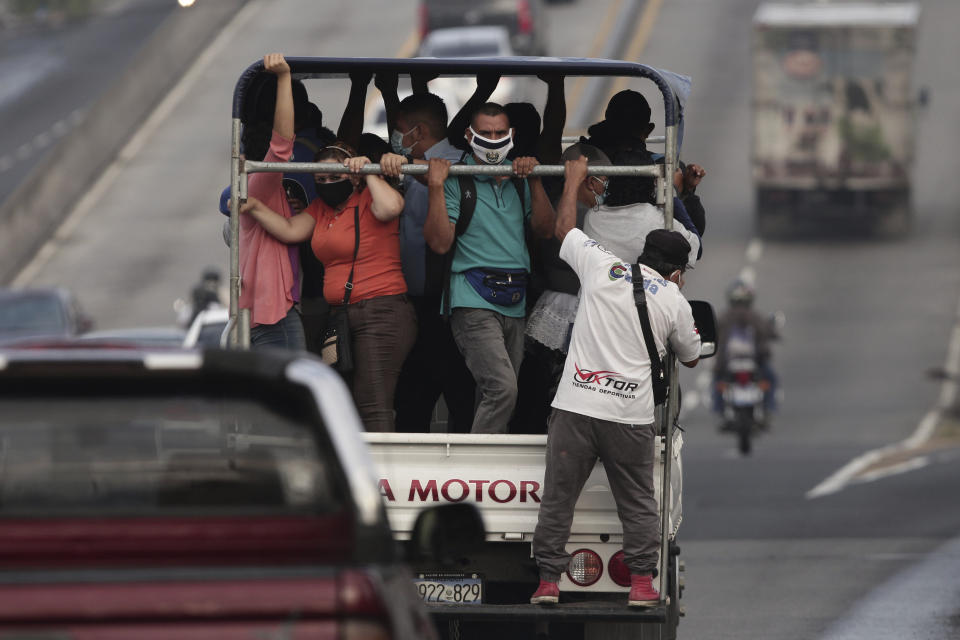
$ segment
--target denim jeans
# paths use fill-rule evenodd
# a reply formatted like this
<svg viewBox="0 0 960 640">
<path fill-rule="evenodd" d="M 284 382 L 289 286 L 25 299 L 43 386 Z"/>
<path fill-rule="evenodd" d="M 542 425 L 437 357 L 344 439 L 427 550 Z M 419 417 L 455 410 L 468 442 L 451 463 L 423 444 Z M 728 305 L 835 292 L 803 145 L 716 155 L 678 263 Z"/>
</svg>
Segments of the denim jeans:
<svg viewBox="0 0 960 640">
<path fill-rule="evenodd" d="M 465 359 L 468 368 L 474 377 L 480 397 L 472 427 L 471 433 L 508 433 L 508 424 L 515 407 L 518 393 L 517 376 L 523 356 L 525 319 L 509 317 L 492 310 L 469 308 L 455 308 L 451 315 L 451 326 L 455 342 Z"/>
<path fill-rule="evenodd" d="M 283 348 L 293 350 L 302 350 L 306 349 L 303 326 L 300 315 L 295 307 L 291 307 L 284 318 L 274 324 L 266 325 L 261 324 L 251 328 L 250 335 L 251 349 L 268 349 Z"/>
</svg>

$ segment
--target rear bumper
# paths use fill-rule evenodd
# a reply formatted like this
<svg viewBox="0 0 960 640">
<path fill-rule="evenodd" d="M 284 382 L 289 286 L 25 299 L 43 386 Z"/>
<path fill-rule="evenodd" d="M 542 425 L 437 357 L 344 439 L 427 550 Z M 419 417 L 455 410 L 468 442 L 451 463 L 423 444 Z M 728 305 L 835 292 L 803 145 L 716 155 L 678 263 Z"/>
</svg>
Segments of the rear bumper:
<svg viewBox="0 0 960 640">
<path fill-rule="evenodd" d="M 625 595 L 621 600 L 609 602 L 581 602 L 561 603 L 550 606 L 527 604 L 503 605 L 432 605 L 428 606 L 431 615 L 438 621 L 447 621 L 452 619 L 495 622 L 551 622 L 555 621 L 572 622 L 612 622 L 665 623 L 667 618 L 666 606 L 643 608 L 628 608 Z"/>
</svg>

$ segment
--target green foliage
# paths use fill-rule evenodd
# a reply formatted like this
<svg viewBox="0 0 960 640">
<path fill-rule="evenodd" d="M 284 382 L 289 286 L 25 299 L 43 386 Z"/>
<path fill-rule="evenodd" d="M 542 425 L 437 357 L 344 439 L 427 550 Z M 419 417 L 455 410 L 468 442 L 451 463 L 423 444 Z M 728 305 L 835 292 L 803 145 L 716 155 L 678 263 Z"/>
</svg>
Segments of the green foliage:
<svg viewBox="0 0 960 640">
<path fill-rule="evenodd" d="M 854 124 L 848 117 L 838 119 L 839 134 L 852 160 L 860 162 L 875 162 L 889 160 L 891 156 L 891 152 L 884 140 L 882 130 L 879 124 Z"/>
</svg>

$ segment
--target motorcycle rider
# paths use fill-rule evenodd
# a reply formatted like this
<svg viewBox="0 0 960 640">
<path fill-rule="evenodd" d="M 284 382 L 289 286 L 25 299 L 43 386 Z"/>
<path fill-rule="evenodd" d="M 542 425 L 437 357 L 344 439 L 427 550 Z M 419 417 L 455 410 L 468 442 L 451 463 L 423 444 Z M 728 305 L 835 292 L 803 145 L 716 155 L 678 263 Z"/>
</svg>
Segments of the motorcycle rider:
<svg viewBox="0 0 960 640">
<path fill-rule="evenodd" d="M 755 295 L 754 288 L 747 282 L 738 279 L 727 290 L 728 308 L 718 320 L 718 345 L 713 376 L 713 410 L 723 416 L 723 389 L 730 373 L 728 366 L 732 357 L 749 357 L 754 359 L 761 387 L 764 391 L 764 412 L 767 422 L 764 426 L 769 427 L 769 416 L 776 408 L 775 396 L 777 384 L 777 377 L 772 367 L 770 342 L 777 338 L 771 324 L 752 308 Z"/>
<path fill-rule="evenodd" d="M 218 268 L 210 266 L 203 270 L 200 282 L 195 285 L 191 291 L 190 301 L 191 305 L 190 310 L 190 317 L 188 322 L 186 322 L 186 326 L 190 326 L 198 314 L 203 311 L 212 306 L 214 307 L 223 306 L 223 301 L 220 289 L 220 280 L 221 276 Z"/>
</svg>

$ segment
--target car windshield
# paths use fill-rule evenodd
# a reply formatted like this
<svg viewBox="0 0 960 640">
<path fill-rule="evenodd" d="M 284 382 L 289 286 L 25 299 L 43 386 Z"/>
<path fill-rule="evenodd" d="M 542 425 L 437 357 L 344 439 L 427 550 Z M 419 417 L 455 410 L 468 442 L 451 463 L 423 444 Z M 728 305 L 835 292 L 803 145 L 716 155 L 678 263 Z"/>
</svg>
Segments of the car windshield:
<svg viewBox="0 0 960 640">
<path fill-rule="evenodd" d="M 52 296 L 45 296 L 29 295 L 31 296 L 5 298 L 0 306 L 0 333 L 28 331 L 36 333 L 57 333 L 66 331 L 65 320 L 61 307 L 57 299 Z"/>
<path fill-rule="evenodd" d="M 332 471 L 325 462 L 334 455 L 321 449 L 308 424 L 302 424 L 288 414 L 243 397 L 206 397 L 183 395 L 168 397 L 34 397 L 6 398 L 0 408 L 0 517 L 187 514 L 222 515 L 318 513 L 341 509 L 345 500 L 331 481 Z"/>
</svg>

